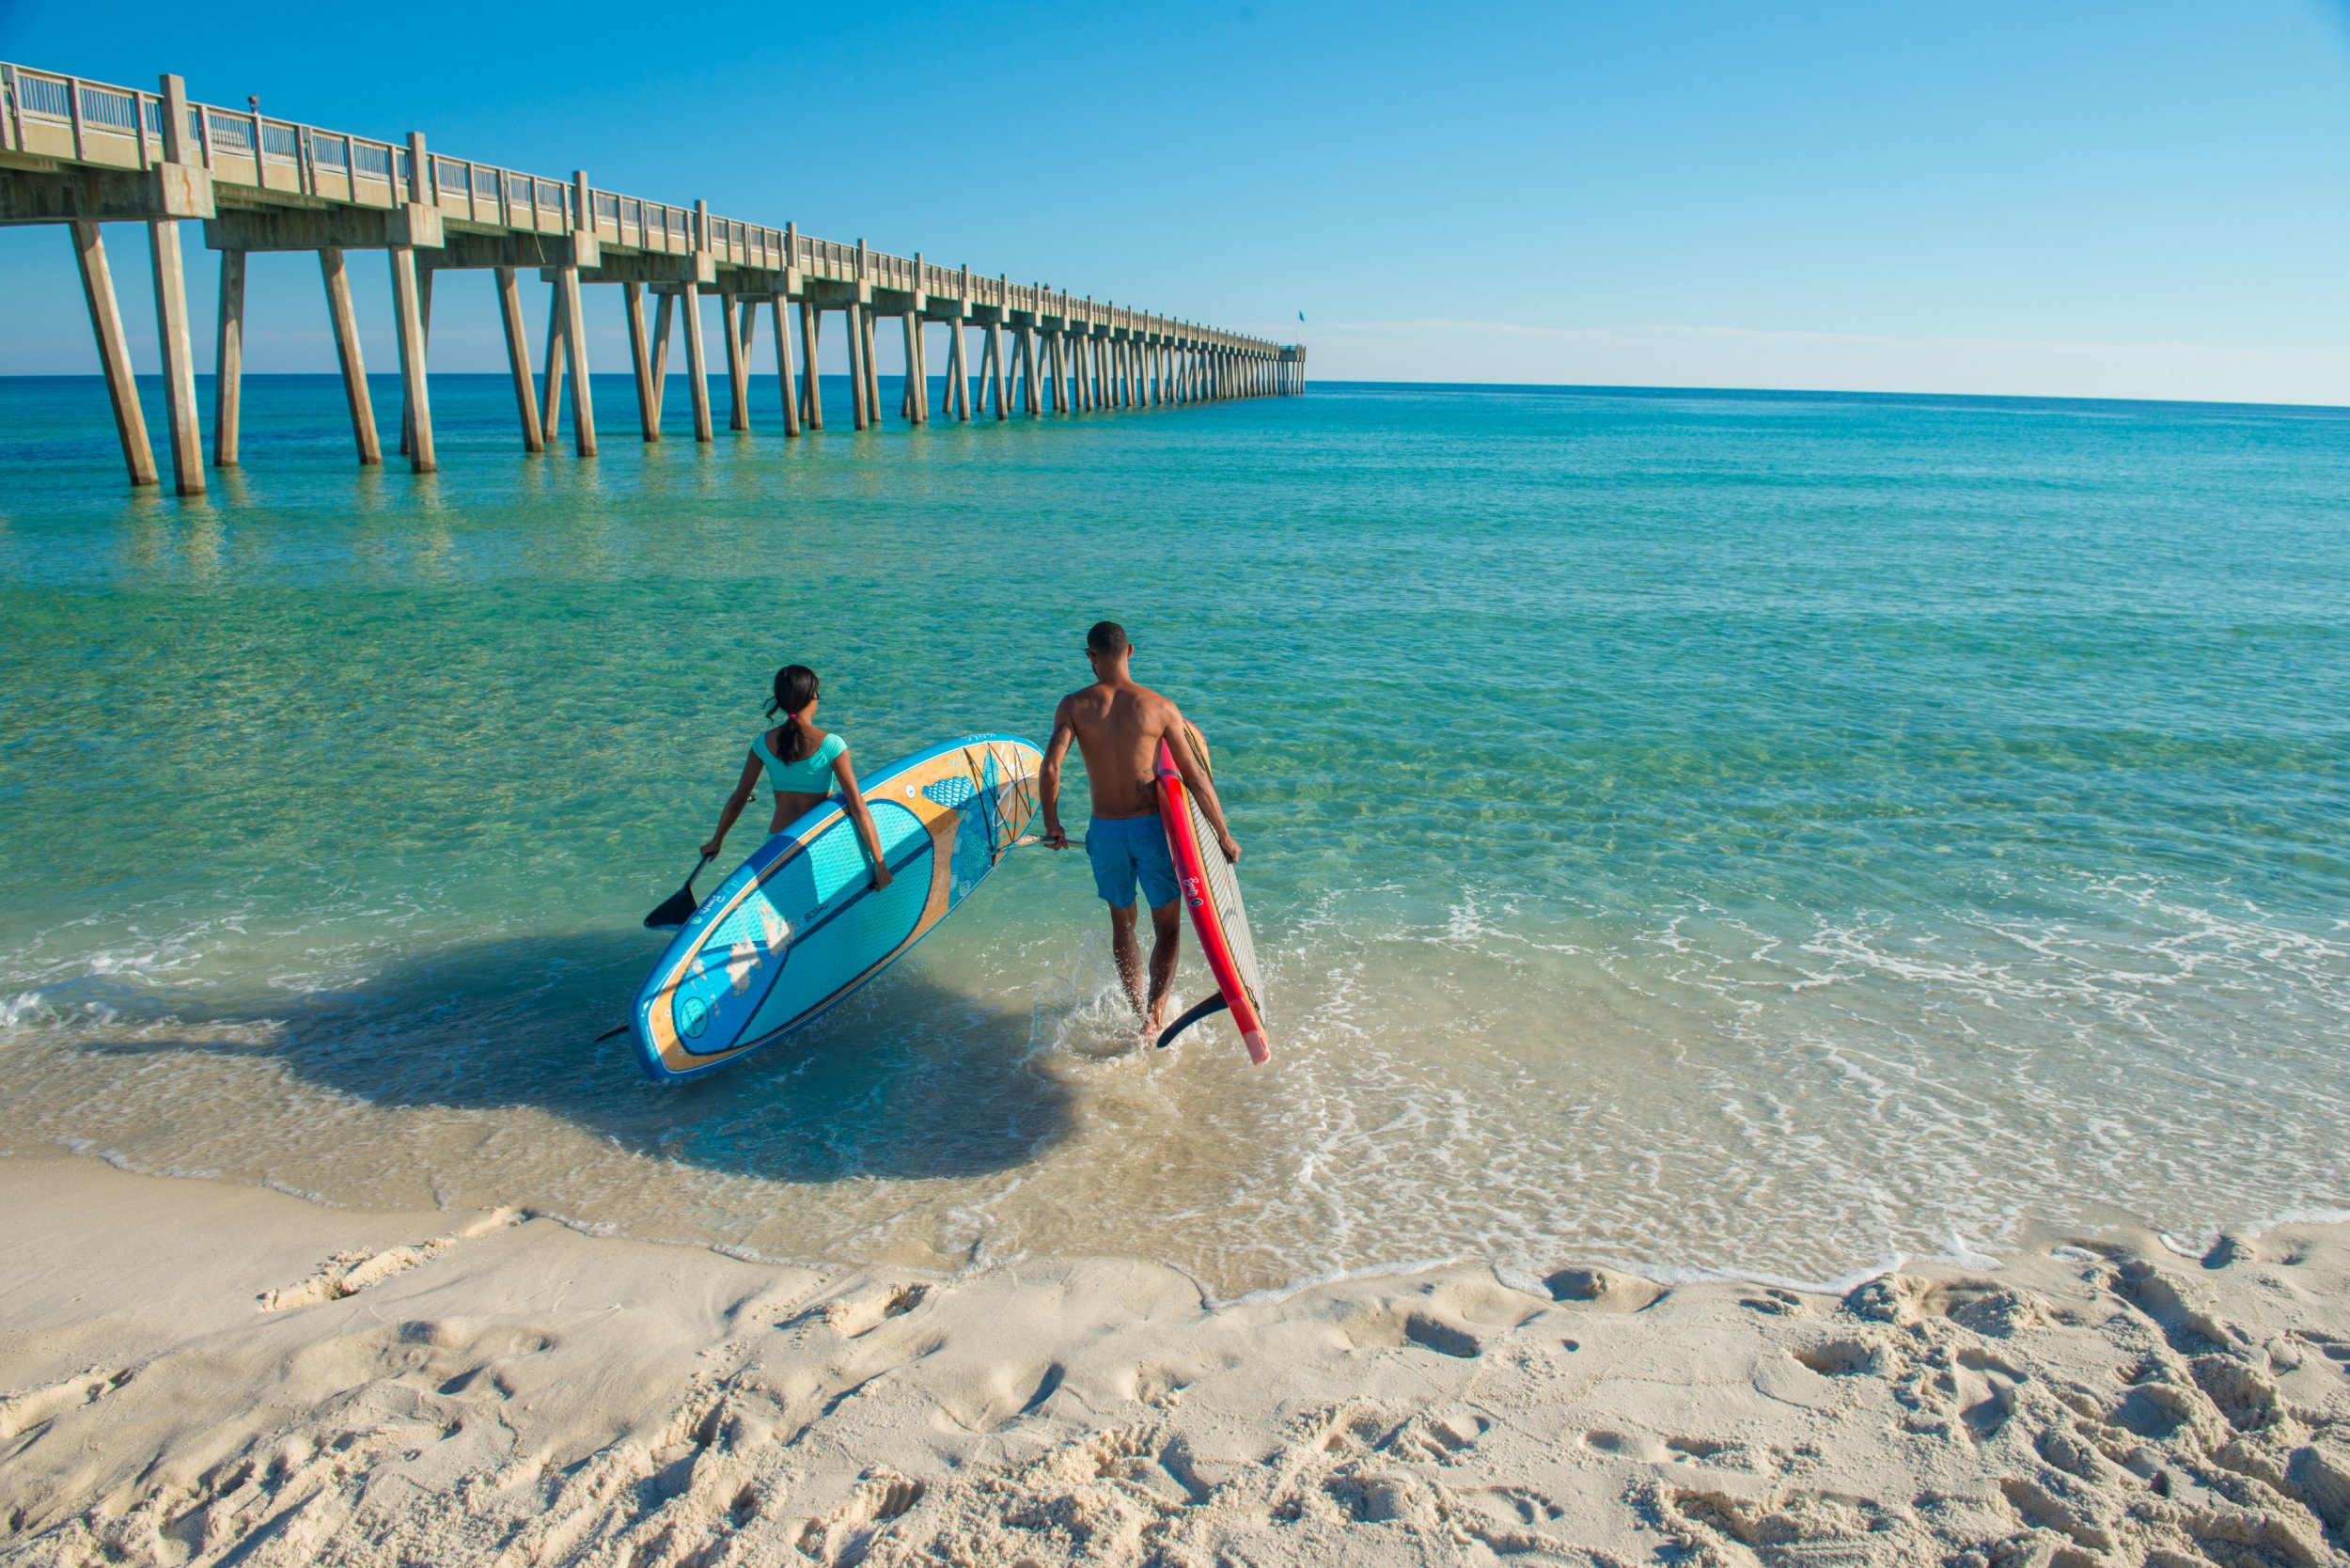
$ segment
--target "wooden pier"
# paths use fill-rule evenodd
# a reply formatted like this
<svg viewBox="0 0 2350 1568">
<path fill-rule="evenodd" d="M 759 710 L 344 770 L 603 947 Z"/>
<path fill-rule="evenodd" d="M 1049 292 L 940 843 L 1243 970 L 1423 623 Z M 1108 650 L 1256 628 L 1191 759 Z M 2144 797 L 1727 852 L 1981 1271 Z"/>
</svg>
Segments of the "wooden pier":
<svg viewBox="0 0 2350 1568">
<path fill-rule="evenodd" d="M 568 378 L 572 446 L 583 457 L 597 451 L 581 290 L 600 282 L 622 289 L 642 440 L 658 442 L 673 326 L 682 328 L 696 440 L 714 436 L 699 298 L 715 294 L 730 393 L 728 428 L 750 428 L 748 364 L 763 310 L 777 353 L 783 433 L 823 428 L 816 359 L 827 314 L 839 316 L 848 352 L 855 429 L 882 422 L 875 341 L 886 319 L 899 322 L 908 368 L 898 417 L 911 424 L 1084 411 L 1302 393 L 1306 351 L 1084 297 L 799 233 L 598 189 L 580 171 L 560 181 L 431 152 L 421 133 L 392 143 L 190 101 L 180 77 L 164 75 L 152 94 L 0 62 L 0 225 L 57 224 L 70 229 L 131 483 L 159 481 L 100 229 L 104 222 L 140 222 L 149 229 L 174 480 L 180 494 L 202 494 L 205 475 L 180 223 L 197 219 L 220 266 L 212 463 L 238 464 L 246 257 L 253 250 L 317 253 L 360 464 L 383 461 L 348 280 L 348 252 L 378 249 L 388 258 L 403 394 L 398 448 L 418 473 L 436 468 L 427 365 L 434 276 L 445 271 L 487 270 L 497 287 L 524 449 L 558 446 Z M 553 286 L 542 368 L 535 372 L 517 279 L 526 266 Z M 946 327 L 944 403 L 932 410 L 928 341 L 931 326 Z"/>
</svg>

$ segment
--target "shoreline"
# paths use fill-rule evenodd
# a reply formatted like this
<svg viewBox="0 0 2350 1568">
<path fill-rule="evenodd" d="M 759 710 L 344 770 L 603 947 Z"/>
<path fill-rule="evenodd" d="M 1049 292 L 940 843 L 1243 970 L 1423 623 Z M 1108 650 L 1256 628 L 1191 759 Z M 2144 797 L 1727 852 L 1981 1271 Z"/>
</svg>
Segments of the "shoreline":
<svg viewBox="0 0 2350 1568">
<path fill-rule="evenodd" d="M 1535 1292 L 1545 1273 L 1485 1258 L 1458 1255 L 1408 1259 L 1296 1276 L 1276 1284 L 1223 1294 L 1181 1262 L 1156 1257 L 1106 1253 L 993 1255 L 983 1239 L 972 1258 L 957 1267 L 776 1255 L 722 1241 L 635 1234 L 615 1220 L 585 1218 L 520 1202 L 510 1212 L 594 1239 L 711 1253 L 744 1264 L 827 1272 L 887 1272 L 944 1284 L 993 1269 L 1036 1262 L 1105 1262 L 1165 1269 L 1191 1282 L 1205 1310 L 1277 1304 L 1308 1291 L 1450 1269 L 1485 1270 L 1507 1288 Z M 2289 1209 L 2273 1216 L 2218 1225 L 2198 1245 L 2108 1203 L 2092 1203 L 2071 1223 L 2033 1215 L 2014 1221 L 2015 1236 L 1997 1243 L 1952 1237 L 1949 1251 L 1892 1254 L 1825 1279 L 1808 1279 L 1765 1269 L 1713 1268 L 1615 1258 L 1583 1264 L 1634 1276 L 1668 1288 L 1715 1284 L 1781 1289 L 1808 1295 L 1841 1296 L 1877 1278 L 1909 1270 L 1995 1272 L 2030 1247 L 2033 1238 L 2069 1230 L 2112 1231 L 2152 1237 L 2169 1256 L 2198 1262 L 2225 1242 L 2251 1243 L 2277 1230 L 2299 1226 L 2350 1227 L 2350 1208 L 2317 1206 Z M 343 1200 L 266 1178 L 246 1178 L 215 1171 L 148 1168 L 85 1137 L 60 1138 L 54 1149 L 28 1152 L 0 1148 L 0 1167 L 16 1160 L 89 1159 L 125 1175 L 159 1181 L 211 1183 L 276 1194 L 322 1210 L 358 1214 L 461 1212 L 388 1209 Z"/>
<path fill-rule="evenodd" d="M 2339 1562 L 2350 1550 L 2350 1226 L 2287 1222 L 2187 1260 L 2142 1227 L 2040 1229 L 1997 1270 L 1912 1263 L 1838 1295 L 1730 1280 L 1666 1283 L 1603 1267 L 1562 1266 L 1532 1292 L 1465 1264 L 1304 1286 L 1280 1299 L 1212 1304 L 1177 1270 L 1112 1259 L 1001 1262 L 949 1278 L 741 1262 L 711 1249 L 594 1235 L 524 1215 L 334 1210 L 258 1186 L 149 1176 L 64 1154 L 0 1161 L 0 1562 L 908 1562 L 1646 1561 Z"/>
</svg>

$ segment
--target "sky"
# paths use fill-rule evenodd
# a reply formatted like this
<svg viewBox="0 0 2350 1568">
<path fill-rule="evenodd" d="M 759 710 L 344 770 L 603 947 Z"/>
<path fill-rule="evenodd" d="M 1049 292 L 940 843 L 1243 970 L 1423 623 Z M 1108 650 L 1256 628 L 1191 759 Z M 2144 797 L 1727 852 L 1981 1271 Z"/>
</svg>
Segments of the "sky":
<svg viewBox="0 0 2350 1568">
<path fill-rule="evenodd" d="M 183 6 L 0 0 L 0 58 L 132 86 L 178 71 L 195 97 L 382 138 L 422 130 L 434 150 L 634 194 L 993 273 L 1307 345 L 1314 379 L 1766 387 L 2350 403 L 2350 0 L 2084 0 L 1950 4 L 1569 0 L 1513 6 L 1366 0 L 1354 4 L 784 6 L 666 21 L 658 7 L 305 7 L 296 26 Z M 97 364 L 64 231 L 0 227 L 0 373 L 94 373 Z M 331 371 L 334 357 L 315 261 L 266 255 L 252 261 L 246 364 L 251 371 Z M 431 363 L 437 372 L 503 368 L 491 279 L 459 273 L 437 286 Z M 156 363 L 144 230 L 117 225 L 106 237 L 139 364 Z M 383 260 L 353 258 L 370 367 L 395 364 Z M 619 290 L 589 290 L 597 368 L 627 364 Z M 215 266 L 188 226 L 199 368 L 210 368 Z"/>
</svg>

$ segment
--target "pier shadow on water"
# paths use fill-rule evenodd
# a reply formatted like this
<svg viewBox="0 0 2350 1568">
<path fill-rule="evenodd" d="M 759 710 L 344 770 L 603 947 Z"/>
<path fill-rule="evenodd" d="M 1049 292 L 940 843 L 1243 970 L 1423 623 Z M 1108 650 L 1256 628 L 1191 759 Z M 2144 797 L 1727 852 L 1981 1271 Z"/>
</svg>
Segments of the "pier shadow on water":
<svg viewBox="0 0 2350 1568">
<path fill-rule="evenodd" d="M 596 1038 L 628 1021 L 636 988 L 662 948 L 651 933 L 572 933 L 463 943 L 393 960 L 348 990 L 271 995 L 243 1006 L 204 1008 L 183 994 L 118 1014 L 128 1028 L 79 1043 L 88 1055 L 132 1057 L 198 1053 L 273 1058 L 304 1081 L 381 1106 L 536 1107 L 641 1154 L 766 1180 L 796 1183 L 973 1177 L 1021 1166 L 1067 1135 L 1073 1121 L 1069 1089 L 1044 1070 L 1028 1013 L 996 1010 L 923 977 L 917 958 L 904 959 L 816 1022 L 708 1078 L 665 1087 L 645 1079 L 628 1037 Z"/>
</svg>

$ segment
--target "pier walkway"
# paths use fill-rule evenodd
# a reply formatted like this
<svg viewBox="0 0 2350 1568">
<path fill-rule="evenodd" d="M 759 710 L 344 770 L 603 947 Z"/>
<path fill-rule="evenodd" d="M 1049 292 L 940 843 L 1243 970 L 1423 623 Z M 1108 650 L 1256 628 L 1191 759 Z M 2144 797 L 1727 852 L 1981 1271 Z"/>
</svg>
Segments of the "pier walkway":
<svg viewBox="0 0 2350 1568">
<path fill-rule="evenodd" d="M 572 445 L 583 457 L 597 451 L 581 301 L 585 286 L 616 283 L 623 291 L 642 439 L 658 442 L 673 324 L 682 327 L 696 440 L 713 439 L 700 295 L 715 294 L 730 393 L 729 428 L 750 428 L 747 366 L 763 308 L 775 339 L 785 435 L 823 426 L 816 361 L 826 315 L 843 318 L 857 430 L 881 422 L 876 336 L 885 318 L 898 319 L 908 368 L 899 416 L 916 425 L 932 417 L 927 327 L 946 326 L 944 418 L 1136 407 L 1303 392 L 1306 350 L 986 274 L 739 220 L 595 188 L 582 171 L 562 181 L 431 152 L 419 132 L 395 143 L 193 102 L 177 75 L 149 93 L 0 62 L 0 224 L 69 227 L 131 483 L 159 482 L 100 228 L 104 222 L 144 222 L 149 230 L 174 479 L 180 494 L 203 493 L 205 475 L 180 223 L 201 219 L 206 246 L 221 253 L 212 463 L 238 463 L 246 255 L 257 250 L 317 253 L 360 463 L 383 461 L 347 274 L 349 251 L 382 250 L 388 257 L 403 397 L 399 447 L 418 473 L 436 468 L 426 363 L 435 274 L 485 269 L 495 278 L 524 449 L 557 444 L 568 376 Z M 526 266 L 553 286 L 542 370 L 534 371 L 517 279 Z M 981 336 L 975 368 L 967 337 Z"/>
</svg>

